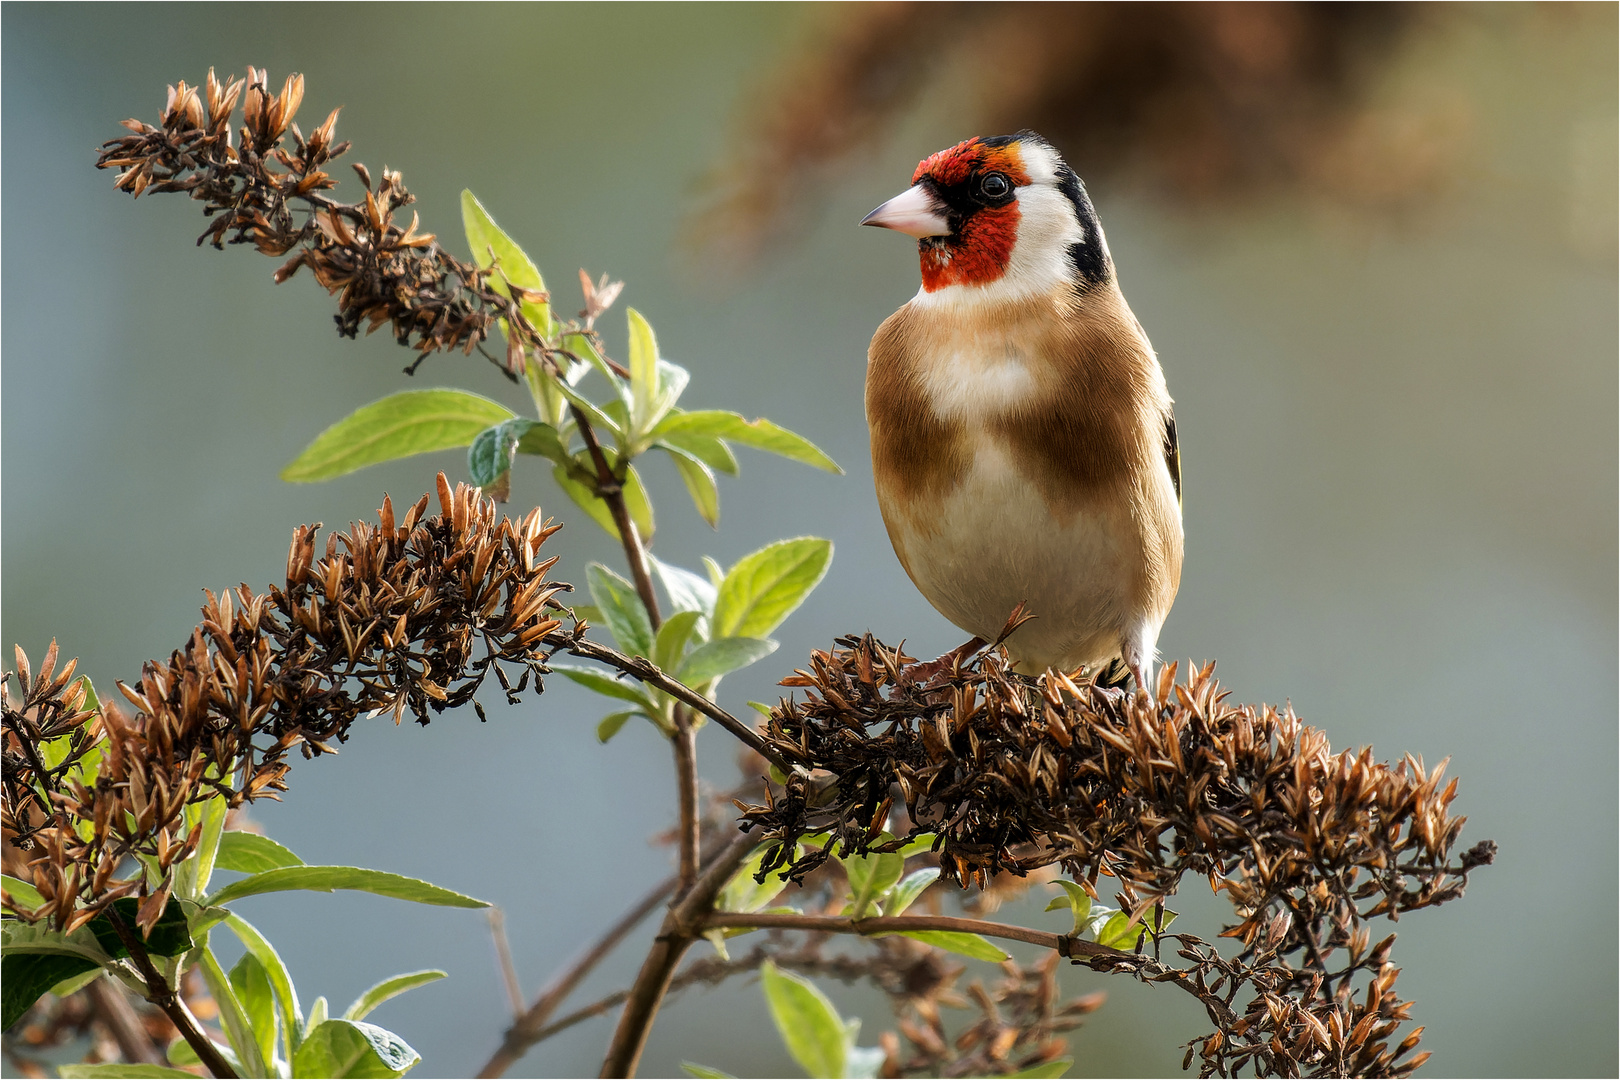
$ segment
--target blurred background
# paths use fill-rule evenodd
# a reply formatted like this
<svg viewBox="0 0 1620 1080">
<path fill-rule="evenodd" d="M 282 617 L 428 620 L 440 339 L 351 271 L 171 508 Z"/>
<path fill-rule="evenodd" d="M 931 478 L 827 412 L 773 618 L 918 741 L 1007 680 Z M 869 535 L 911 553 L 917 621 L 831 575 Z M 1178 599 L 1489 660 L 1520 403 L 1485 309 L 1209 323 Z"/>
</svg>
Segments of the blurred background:
<svg viewBox="0 0 1620 1080">
<path fill-rule="evenodd" d="M 1616 1068 L 1616 6 L 502 6 L 42 6 L 6 3 L 3 28 L 3 602 L 0 639 L 39 656 L 53 636 L 105 690 L 187 639 L 204 589 L 277 581 L 294 524 L 345 524 L 466 470 L 459 451 L 398 462 L 317 486 L 287 486 L 275 475 L 315 434 L 359 405 L 408 386 L 461 385 L 523 408 L 523 396 L 479 358 L 432 357 L 412 383 L 386 334 L 352 343 L 334 335 L 331 302 L 305 275 L 275 287 L 271 261 L 244 249 L 197 250 L 198 209 L 178 195 L 129 200 L 90 164 L 127 115 L 156 121 L 166 83 L 257 67 L 306 73 L 309 123 L 339 104 L 353 160 L 402 170 L 427 228 L 462 255 L 457 194 L 468 186 L 537 261 L 566 309 L 578 266 L 613 274 L 694 379 L 685 404 L 767 416 L 814 439 L 849 470 L 841 479 L 741 450 L 743 476 L 723 483 L 719 533 L 701 523 L 670 468 L 651 466 L 659 556 L 688 566 L 808 532 L 836 540 L 830 576 L 781 633 L 781 652 L 725 685 L 734 710 L 836 635 L 868 629 L 925 657 L 961 639 L 913 590 L 889 549 L 871 490 L 861 384 L 869 334 L 918 287 L 912 244 L 853 223 L 906 184 L 917 159 L 965 137 L 1033 126 L 1054 138 L 1090 186 L 1131 304 L 1159 351 L 1177 406 L 1186 484 L 1187 561 L 1180 595 L 1160 642 L 1166 659 L 1213 659 L 1238 700 L 1291 702 L 1336 745 L 1451 759 L 1468 843 L 1492 837 L 1502 852 L 1458 904 L 1403 919 L 1395 955 L 1433 1057 L 1425 1075 L 1614 1075 Z M 419 876 L 502 905 L 526 993 L 667 871 L 673 776 L 666 745 L 645 727 L 597 745 L 598 702 L 560 679 L 526 704 L 396 729 L 380 717 L 332 759 L 295 767 L 285 804 L 258 803 L 253 818 L 309 862 L 347 862 Z M 395 971 L 441 966 L 452 977 L 385 1005 L 374 1017 L 423 1053 L 420 1075 L 468 1075 L 495 1047 L 509 1016 L 483 917 L 360 895 L 277 894 L 241 906 L 280 949 L 304 995 L 343 1001 Z M 1068 971 L 1072 990 L 1107 989 L 1110 1001 L 1073 1037 L 1074 1075 L 1170 1075 L 1205 1022 L 1188 1000 L 1084 971 Z M 753 983 L 681 996 L 659 1016 L 642 1074 L 667 1077 L 690 1058 L 745 1076 L 793 1073 Z M 615 551 L 528 459 L 517 463 L 512 499 L 571 523 L 551 543 L 564 581 Z M 511 1075 L 594 1075 L 612 1019 L 587 1022 L 534 1050 Z M 628 983 L 651 932 L 649 923 L 576 994 L 581 1003 Z M 831 988 L 846 1014 L 864 1015 L 867 1045 L 890 1021 L 880 994 Z M 700 739 L 705 777 L 728 786 L 737 776 L 728 738 L 709 728 Z M 1222 906 L 1189 897 L 1189 930 L 1212 935 Z M 1046 925 L 1043 888 L 1000 916 Z M 623 354 L 622 310 L 606 318 L 608 344 Z"/>
</svg>

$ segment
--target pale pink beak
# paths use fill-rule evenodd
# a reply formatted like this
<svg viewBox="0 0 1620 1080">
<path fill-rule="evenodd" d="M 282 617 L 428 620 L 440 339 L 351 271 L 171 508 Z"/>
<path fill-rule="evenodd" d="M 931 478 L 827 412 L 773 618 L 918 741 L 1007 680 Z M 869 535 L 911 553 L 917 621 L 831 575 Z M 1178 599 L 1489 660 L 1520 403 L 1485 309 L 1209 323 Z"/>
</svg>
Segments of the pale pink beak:
<svg viewBox="0 0 1620 1080">
<path fill-rule="evenodd" d="M 916 185 L 871 211 L 859 224 L 889 228 L 919 238 L 951 235 L 951 229 L 934 195 L 922 185 Z"/>
</svg>

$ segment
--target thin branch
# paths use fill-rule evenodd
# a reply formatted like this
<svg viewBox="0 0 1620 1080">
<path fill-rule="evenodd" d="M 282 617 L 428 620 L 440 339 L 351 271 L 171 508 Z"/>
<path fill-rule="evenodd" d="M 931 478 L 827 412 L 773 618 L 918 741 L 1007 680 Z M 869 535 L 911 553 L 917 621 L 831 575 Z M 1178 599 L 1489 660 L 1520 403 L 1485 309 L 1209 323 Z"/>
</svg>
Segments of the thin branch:
<svg viewBox="0 0 1620 1080">
<path fill-rule="evenodd" d="M 620 941 L 674 890 L 677 880 L 672 877 L 663 881 L 645 896 L 591 946 L 552 977 L 528 1009 L 524 1010 L 520 999 L 516 1010 L 517 1018 L 506 1033 L 501 1046 L 476 1075 L 481 1078 L 500 1077 L 542 1037 L 546 1021 L 586 975 L 618 945 Z"/>
<path fill-rule="evenodd" d="M 650 661 L 642 657 L 632 657 L 584 638 L 577 638 L 567 631 L 558 629 L 544 636 L 544 642 L 574 655 L 599 661 L 634 677 L 645 684 L 662 690 L 713 720 L 773 764 L 790 773 L 792 768 L 773 747 L 766 743 L 759 733 L 708 699 L 666 674 Z"/>
<path fill-rule="evenodd" d="M 163 1011 L 215 1078 L 237 1078 L 237 1074 L 225 1060 L 211 1040 L 200 1030 L 190 1012 L 178 998 L 163 976 L 152 963 L 140 934 L 125 922 L 114 906 L 110 905 L 103 911 L 129 954 L 147 988 L 147 1000 Z"/>
<path fill-rule="evenodd" d="M 488 909 L 488 919 L 498 962 L 511 1005 L 514 1019 L 522 1018 L 524 1012 L 524 1000 L 519 979 L 504 927 L 504 914 L 499 907 L 493 906 Z"/>
<path fill-rule="evenodd" d="M 96 978 L 85 989 L 99 1020 L 112 1036 L 124 1058 L 132 1064 L 165 1065 L 166 1061 L 161 1048 L 153 1040 L 124 992 L 122 985 L 109 978 Z"/>
<path fill-rule="evenodd" d="M 687 949 L 698 937 L 704 917 L 710 913 L 716 896 L 759 841 L 745 834 L 737 837 L 708 865 L 691 888 L 668 913 L 627 997 L 626 1007 L 613 1036 L 600 1075 L 621 1078 L 633 1076 L 660 1005 L 669 988 L 675 970 Z"/>
<path fill-rule="evenodd" d="M 686 705 L 677 705 L 674 710 L 676 729 L 672 739 L 675 761 L 679 807 L 678 872 L 677 896 L 686 894 L 696 881 L 701 853 L 700 841 L 702 825 L 698 809 L 699 784 L 695 728 L 691 711 Z"/>
<path fill-rule="evenodd" d="M 657 630 L 662 620 L 650 577 L 644 546 L 634 523 L 629 514 L 623 495 L 623 480 L 613 472 L 586 415 L 579 406 L 570 404 L 571 413 L 596 467 L 598 476 L 596 493 L 607 505 L 618 530 L 637 591 L 646 608 L 653 628 Z"/>
</svg>

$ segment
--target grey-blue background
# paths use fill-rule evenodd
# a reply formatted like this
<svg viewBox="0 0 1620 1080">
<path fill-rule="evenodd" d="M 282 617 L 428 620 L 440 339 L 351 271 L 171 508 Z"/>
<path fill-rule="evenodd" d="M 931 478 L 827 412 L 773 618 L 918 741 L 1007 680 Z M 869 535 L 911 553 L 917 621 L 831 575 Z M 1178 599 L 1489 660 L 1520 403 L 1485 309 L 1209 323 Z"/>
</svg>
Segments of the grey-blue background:
<svg viewBox="0 0 1620 1080">
<path fill-rule="evenodd" d="M 471 186 L 568 299 L 577 266 L 628 278 L 624 300 L 649 315 L 666 353 L 694 371 L 688 404 L 766 415 L 815 439 L 850 471 L 839 479 L 743 451 L 743 477 L 724 483 L 720 533 L 700 523 L 669 468 L 653 465 L 660 557 L 692 565 L 705 552 L 726 562 L 778 536 L 819 533 L 838 543 L 828 580 L 782 632 L 779 656 L 726 684 L 728 703 L 770 696 L 774 678 L 838 633 L 868 629 L 927 654 L 961 637 L 917 596 L 889 551 L 871 492 L 860 390 L 867 337 L 917 286 L 909 244 L 852 222 L 903 185 L 918 157 L 973 133 L 927 102 L 829 198 L 808 236 L 735 281 L 709 280 L 676 246 L 697 178 L 724 152 L 737 104 L 824 13 L 780 6 L 6 6 L 3 18 L 3 640 L 39 655 L 53 635 L 104 688 L 186 640 L 204 588 L 276 580 L 295 523 L 343 524 L 465 469 L 459 452 L 394 463 L 316 487 L 282 485 L 275 473 L 318 431 L 359 405 L 405 386 L 463 385 L 522 407 L 522 398 L 479 359 L 432 358 L 412 385 L 397 373 L 408 356 L 383 336 L 350 343 L 332 333 L 330 301 L 306 276 L 276 288 L 270 259 L 192 247 L 204 221 L 186 199 L 158 195 L 132 203 L 89 165 L 123 116 L 157 117 L 164 83 L 257 65 L 306 73 L 311 123 L 339 103 L 355 160 L 402 169 L 428 228 L 460 251 L 458 191 Z M 1161 355 L 1176 402 L 1185 459 L 1188 555 L 1181 595 L 1160 642 L 1166 658 L 1213 658 L 1240 700 L 1289 700 L 1338 745 L 1451 758 L 1469 839 L 1496 838 L 1503 855 L 1458 905 L 1404 919 L 1397 955 L 1438 1075 L 1613 1075 L 1616 1064 L 1616 538 L 1615 7 L 1479 9 L 1408 42 L 1375 91 L 1388 101 L 1436 100 L 1460 119 L 1465 148 L 1450 188 L 1416 214 L 1378 219 L 1284 198 L 1227 212 L 1182 213 L 1139 198 L 1124 181 L 1092 183 L 1127 295 Z M 333 759 L 296 768 L 286 803 L 254 808 L 264 827 L 311 862 L 352 862 L 420 876 L 501 904 L 527 991 L 666 870 L 670 855 L 648 839 L 666 826 L 673 791 L 666 747 L 637 727 L 602 748 L 592 735 L 600 706 L 561 682 L 525 706 L 397 730 L 380 718 Z M 484 1060 L 504 1026 L 505 1002 L 481 916 L 360 896 L 282 895 L 242 903 L 287 959 L 304 995 L 343 1003 L 382 975 L 436 965 L 452 976 L 377 1013 L 423 1052 L 422 1075 L 464 1075 Z M 643 1073 L 668 1076 L 688 1057 L 744 1075 L 792 1072 L 753 986 L 742 983 L 680 999 L 659 1018 Z M 1166 993 L 1069 972 L 1073 987 L 1107 986 L 1111 1002 L 1075 1038 L 1076 1074 L 1171 1074 L 1202 1018 Z M 519 463 L 512 498 L 573 523 L 553 541 L 564 580 L 611 551 L 538 469 Z M 599 1019 L 538 1048 L 513 1075 L 593 1075 L 610 1023 Z M 579 1001 L 624 984 L 638 963 L 645 929 L 582 990 Z M 735 774 L 723 732 L 703 733 L 704 775 L 726 784 Z M 875 994 L 836 991 L 873 1039 L 889 1018 Z M 622 351 L 622 311 L 608 317 L 609 341 Z M 1004 913 L 1036 920 L 1044 895 Z"/>
</svg>

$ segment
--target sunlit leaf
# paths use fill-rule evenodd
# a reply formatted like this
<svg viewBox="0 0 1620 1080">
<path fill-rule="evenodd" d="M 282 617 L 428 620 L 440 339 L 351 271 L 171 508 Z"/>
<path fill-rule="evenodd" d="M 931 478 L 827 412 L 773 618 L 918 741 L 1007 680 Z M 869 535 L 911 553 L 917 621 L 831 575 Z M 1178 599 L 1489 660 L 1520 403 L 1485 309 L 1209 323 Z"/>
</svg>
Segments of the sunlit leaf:
<svg viewBox="0 0 1620 1080">
<path fill-rule="evenodd" d="M 340 1019 L 330 1019 L 313 1026 L 294 1057 L 293 1072 L 294 1078 L 398 1078 L 420 1061 L 420 1055 L 397 1035 L 380 1027 L 359 1021 Z"/>
<path fill-rule="evenodd" d="M 844 1077 L 846 1063 L 846 1027 L 837 1010 L 823 992 L 807 979 L 792 973 L 780 971 L 768 958 L 760 968 L 762 986 L 775 1024 L 791 1056 L 812 1077 Z"/>
<path fill-rule="evenodd" d="M 527 290 L 544 292 L 546 288 L 542 276 L 531 259 L 495 221 L 470 190 L 463 189 L 461 199 L 463 224 L 473 261 L 480 267 L 497 266 L 491 280 L 510 296 L 507 281 Z M 540 334 L 547 336 L 555 332 L 549 302 L 524 300 L 521 305 L 524 315 Z"/>
<path fill-rule="evenodd" d="M 209 906 L 219 906 L 247 896 L 273 892 L 296 890 L 326 892 L 337 890 L 362 891 L 423 904 L 473 908 L 489 907 L 488 903 L 417 879 L 381 871 L 345 866 L 294 866 L 258 873 L 227 886 L 212 895 L 207 902 Z"/>
<path fill-rule="evenodd" d="M 939 877 L 940 871 L 938 867 L 929 867 L 912 872 L 896 884 L 892 890 L 882 897 L 884 912 L 886 916 L 897 916 L 903 914 L 928 887 Z"/>
<path fill-rule="evenodd" d="M 657 632 L 651 658 L 656 666 L 667 672 L 673 672 L 679 669 L 698 628 L 704 617 L 702 611 L 688 610 L 678 610 L 665 620 Z"/>
<path fill-rule="evenodd" d="M 631 655 L 651 657 L 654 639 L 650 616 L 633 584 L 602 564 L 593 562 L 588 565 L 586 575 L 591 597 L 600 610 L 620 650 Z"/>
<path fill-rule="evenodd" d="M 398 975 L 375 984 L 360 995 L 343 1014 L 343 1020 L 362 1020 L 381 1004 L 410 990 L 447 977 L 447 973 L 441 970 L 431 969 Z"/>
<path fill-rule="evenodd" d="M 691 686 L 697 686 L 745 667 L 774 652 L 779 645 L 775 640 L 744 637 L 724 637 L 710 641 L 693 650 L 681 666 L 675 678 Z"/>
<path fill-rule="evenodd" d="M 258 930 L 238 915 L 230 914 L 224 923 L 242 942 L 246 949 L 260 961 L 275 993 L 280 1011 L 282 1038 L 286 1058 L 291 1058 L 303 1034 L 304 1020 L 296 990 L 289 973 L 276 950 Z"/>
<path fill-rule="evenodd" d="M 998 963 L 1008 959 L 1008 955 L 989 940 L 977 934 L 953 931 L 929 931 L 905 931 L 901 935 L 971 958 Z"/>
<path fill-rule="evenodd" d="M 666 416 L 652 433 L 655 438 L 665 438 L 691 432 L 736 442 L 782 456 L 830 472 L 842 474 L 843 470 L 825 452 L 803 437 L 762 418 L 749 422 L 738 413 L 716 410 L 701 410 L 676 413 Z"/>
<path fill-rule="evenodd" d="M 251 874 L 291 866 L 304 865 L 304 861 L 284 846 L 262 835 L 242 831 L 228 830 L 222 834 L 218 851 L 217 866 L 222 869 Z"/>
<path fill-rule="evenodd" d="M 664 447 L 675 465 L 701 517 L 712 527 L 717 527 L 720 514 L 719 492 L 714 474 L 707 464 L 684 451 L 671 447 Z"/>
<path fill-rule="evenodd" d="M 904 872 L 904 857 L 896 852 L 843 857 L 839 860 L 843 866 L 851 889 L 852 901 L 848 914 L 855 919 L 864 918 L 870 906 L 898 883 Z"/>
<path fill-rule="evenodd" d="M 605 744 L 613 738 L 629 719 L 642 714 L 634 710 L 609 714 L 598 723 L 597 732 L 598 741 Z"/>
<path fill-rule="evenodd" d="M 727 573 L 718 593 L 713 621 L 714 636 L 765 637 L 799 606 L 825 575 L 833 554 L 833 542 L 822 538 L 802 537 L 779 541 L 743 557 Z"/>
<path fill-rule="evenodd" d="M 483 429 L 513 417 L 513 413 L 503 405 L 479 395 L 452 389 L 402 391 L 365 406 L 329 427 L 280 473 L 281 479 L 291 482 L 313 482 L 340 476 L 369 465 L 426 452 L 468 446 Z"/>
<path fill-rule="evenodd" d="M 673 607 L 683 611 L 701 611 L 705 616 L 712 615 L 717 597 L 717 589 L 709 580 L 691 571 L 665 563 L 655 557 L 648 556 L 652 569 L 663 585 Z"/>
</svg>

